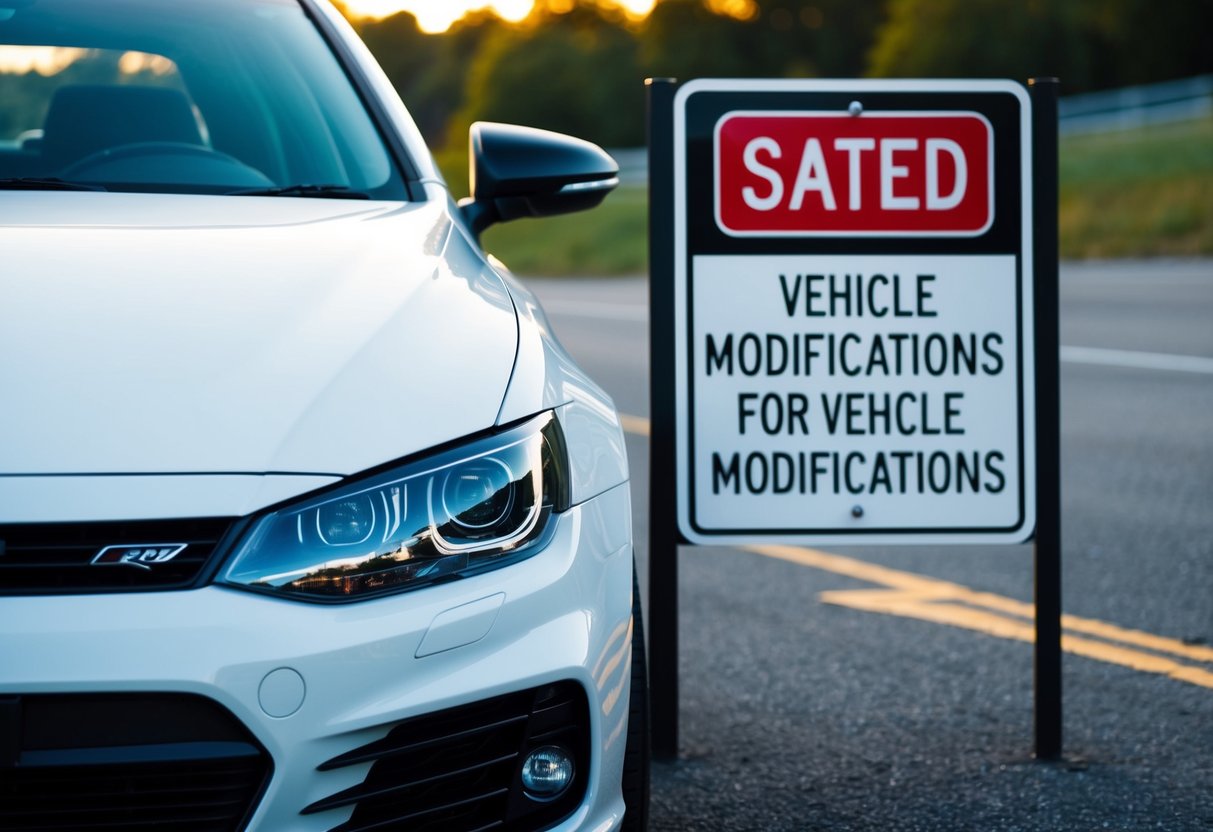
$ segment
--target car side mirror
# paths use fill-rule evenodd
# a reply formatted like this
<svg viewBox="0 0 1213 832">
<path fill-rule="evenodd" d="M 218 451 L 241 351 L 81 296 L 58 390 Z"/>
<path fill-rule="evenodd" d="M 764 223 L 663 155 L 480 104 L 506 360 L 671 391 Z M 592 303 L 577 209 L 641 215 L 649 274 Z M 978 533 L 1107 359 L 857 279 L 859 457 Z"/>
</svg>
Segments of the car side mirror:
<svg viewBox="0 0 1213 832">
<path fill-rule="evenodd" d="M 588 209 L 597 206 L 619 183 L 617 162 L 596 144 L 558 133 L 520 126 L 476 121 L 469 130 L 470 196 L 458 204 L 476 237 L 492 224 L 525 217 L 542 217 Z"/>
</svg>

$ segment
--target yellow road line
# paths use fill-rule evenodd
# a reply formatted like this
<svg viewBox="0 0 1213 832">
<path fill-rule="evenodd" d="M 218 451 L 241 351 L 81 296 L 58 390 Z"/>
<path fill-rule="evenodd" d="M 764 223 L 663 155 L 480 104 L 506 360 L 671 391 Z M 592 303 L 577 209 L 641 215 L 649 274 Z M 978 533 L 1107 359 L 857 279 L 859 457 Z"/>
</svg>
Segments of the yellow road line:
<svg viewBox="0 0 1213 832">
<path fill-rule="evenodd" d="M 750 552 L 876 584 L 886 588 L 823 592 L 820 596 L 822 602 L 864 611 L 900 616 L 967 629 L 1002 638 L 1027 642 L 1035 641 L 1034 604 L 976 590 L 958 584 L 888 568 L 849 557 L 798 546 L 765 544 L 739 547 Z M 1073 654 L 1206 687 L 1213 688 L 1213 672 L 1179 662 L 1161 653 L 1200 663 L 1213 663 L 1213 648 L 1116 626 L 1107 622 L 1063 614 L 1062 649 Z M 648 437 L 649 419 L 621 414 L 624 431 Z"/>
<path fill-rule="evenodd" d="M 871 583 L 878 583 L 896 590 L 865 590 L 823 593 L 822 600 L 832 603 L 841 603 L 838 598 L 850 601 L 861 595 L 878 595 L 894 601 L 912 597 L 920 602 L 955 601 L 1032 621 L 1035 605 L 991 593 L 977 591 L 957 584 L 900 571 L 851 558 L 801 547 L 773 545 L 740 547 L 759 554 L 798 563 Z M 1105 622 L 1063 614 L 1062 626 L 1066 630 L 1161 652 L 1170 653 L 1190 660 L 1213 663 L 1213 647 L 1186 644 L 1182 641 L 1119 627 Z"/>
</svg>

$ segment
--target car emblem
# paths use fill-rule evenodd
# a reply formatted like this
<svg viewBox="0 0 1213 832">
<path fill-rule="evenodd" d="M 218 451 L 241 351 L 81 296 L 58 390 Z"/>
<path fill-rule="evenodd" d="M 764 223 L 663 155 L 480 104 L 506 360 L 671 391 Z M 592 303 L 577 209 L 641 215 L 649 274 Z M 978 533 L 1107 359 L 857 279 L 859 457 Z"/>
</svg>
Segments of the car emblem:
<svg viewBox="0 0 1213 832">
<path fill-rule="evenodd" d="M 172 543 L 167 544 L 113 545 L 102 548 L 90 562 L 95 565 L 130 565 L 149 571 L 153 565 L 170 561 L 184 550 L 188 544 Z"/>
</svg>

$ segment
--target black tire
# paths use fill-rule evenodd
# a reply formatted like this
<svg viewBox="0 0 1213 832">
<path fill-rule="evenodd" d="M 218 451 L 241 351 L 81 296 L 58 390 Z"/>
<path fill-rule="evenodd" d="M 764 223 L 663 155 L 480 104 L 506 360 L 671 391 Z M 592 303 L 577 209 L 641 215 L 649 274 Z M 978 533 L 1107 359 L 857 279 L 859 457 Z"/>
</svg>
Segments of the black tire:
<svg viewBox="0 0 1213 832">
<path fill-rule="evenodd" d="M 633 564 L 632 643 L 631 677 L 627 737 L 622 784 L 622 791 L 626 809 L 621 828 L 622 832 L 646 832 L 648 821 L 650 794 L 650 764 L 649 697 L 646 653 L 640 595 L 635 566 Z"/>
</svg>

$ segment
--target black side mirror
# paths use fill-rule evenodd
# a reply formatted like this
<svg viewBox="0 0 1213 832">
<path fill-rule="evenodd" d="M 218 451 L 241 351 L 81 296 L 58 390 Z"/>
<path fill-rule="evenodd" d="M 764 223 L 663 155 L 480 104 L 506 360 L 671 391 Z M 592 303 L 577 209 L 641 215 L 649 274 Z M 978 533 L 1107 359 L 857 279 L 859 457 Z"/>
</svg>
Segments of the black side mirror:
<svg viewBox="0 0 1213 832">
<path fill-rule="evenodd" d="M 542 217 L 588 209 L 597 206 L 618 184 L 618 165 L 610 155 L 592 143 L 550 131 L 497 123 L 477 122 L 469 130 L 470 180 L 472 195 L 458 203 L 473 232 L 477 235 L 494 223 L 525 217 Z"/>
</svg>

